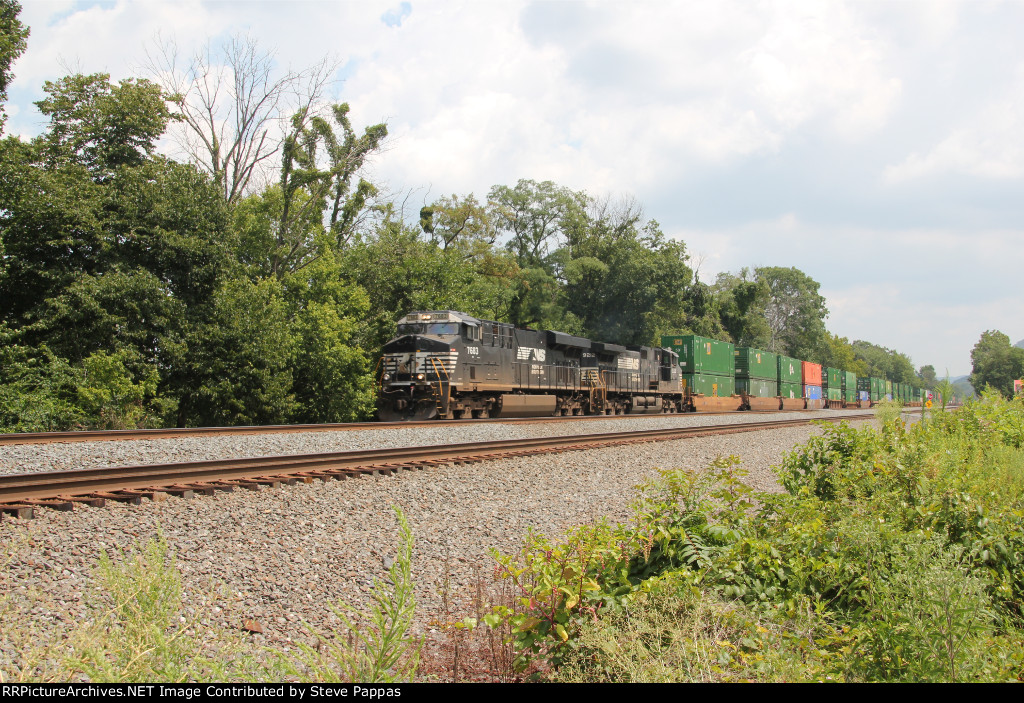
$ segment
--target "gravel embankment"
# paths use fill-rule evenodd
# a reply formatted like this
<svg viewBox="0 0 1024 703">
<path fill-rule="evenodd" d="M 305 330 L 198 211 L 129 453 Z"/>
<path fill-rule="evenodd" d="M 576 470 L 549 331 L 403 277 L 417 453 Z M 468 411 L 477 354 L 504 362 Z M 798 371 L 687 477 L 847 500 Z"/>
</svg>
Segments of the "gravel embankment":
<svg viewBox="0 0 1024 703">
<path fill-rule="evenodd" d="M 22 473 L 113 466 L 192 461 L 211 459 L 300 454 L 499 440 L 543 436 L 635 431 L 645 429 L 698 426 L 808 417 L 808 413 L 788 412 L 784 413 L 716 415 L 691 414 L 534 424 L 487 423 L 449 427 L 423 427 L 257 435 L 223 436 L 0 446 L 0 474 Z M 816 416 L 842 416 L 861 411 L 840 411 L 817 411 Z"/>
<path fill-rule="evenodd" d="M 418 602 L 418 627 L 428 629 L 439 605 L 446 570 L 453 598 L 470 592 L 478 574 L 491 574 L 490 548 L 511 553 L 529 528 L 551 535 L 594 519 L 627 520 L 634 487 L 661 467 L 700 468 L 719 455 L 739 455 L 751 486 L 766 491 L 780 490 L 769 468 L 787 451 L 820 429 L 803 427 L 494 461 L 463 467 L 450 467 L 252 492 L 243 490 L 190 500 L 174 499 L 135 506 L 112 503 L 103 508 L 78 507 L 71 513 L 41 510 L 34 521 L 0 521 L 0 595 L 9 594 L 9 612 L 0 630 L 0 659 L 16 656 L 2 631 L 14 625 L 45 635 L 64 632 L 87 617 L 86 596 L 92 586 L 96 562 L 100 552 L 135 547 L 161 534 L 173 548 L 184 583 L 186 610 L 206 622 L 237 631 L 245 619 L 257 620 L 266 632 L 252 640 L 280 647 L 297 638 L 309 640 L 302 622 L 324 631 L 337 624 L 327 605 L 340 599 L 357 606 L 364 603 L 374 577 L 382 577 L 396 549 L 396 522 L 391 505 L 403 508 L 416 538 L 413 568 Z M 280 441 L 295 449 L 296 435 L 278 439 L 245 438 L 263 443 Z M 541 433 L 541 425 L 515 428 L 517 432 Z M 115 443 L 105 443 L 107 450 L 125 452 Z M 347 447 L 359 439 L 343 434 Z M 416 433 L 421 438 L 432 437 L 429 430 Z M 332 441 L 320 435 L 311 435 L 318 442 Z"/>
</svg>

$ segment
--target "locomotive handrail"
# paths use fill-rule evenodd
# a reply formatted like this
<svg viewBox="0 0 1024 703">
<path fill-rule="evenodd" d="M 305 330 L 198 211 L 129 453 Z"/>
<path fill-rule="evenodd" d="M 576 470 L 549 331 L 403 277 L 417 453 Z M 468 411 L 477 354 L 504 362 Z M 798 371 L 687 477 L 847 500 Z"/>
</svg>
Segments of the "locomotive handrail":
<svg viewBox="0 0 1024 703">
<path fill-rule="evenodd" d="M 441 363 L 439 371 L 437 361 L 435 357 L 431 356 L 427 358 L 437 376 L 438 390 L 436 394 L 437 404 L 439 414 L 443 415 L 447 414 L 448 409 L 451 384 L 449 375 L 446 368 Z M 441 375 L 442 371 L 444 375 L 444 381 L 442 381 Z M 430 387 L 433 389 L 433 382 Z"/>
</svg>

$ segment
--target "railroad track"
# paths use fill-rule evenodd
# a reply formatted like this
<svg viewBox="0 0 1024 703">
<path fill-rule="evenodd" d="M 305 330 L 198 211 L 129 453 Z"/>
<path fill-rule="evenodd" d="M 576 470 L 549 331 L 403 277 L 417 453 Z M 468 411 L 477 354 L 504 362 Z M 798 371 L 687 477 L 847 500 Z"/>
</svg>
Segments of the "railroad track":
<svg viewBox="0 0 1024 703">
<path fill-rule="evenodd" d="M 45 444 L 49 443 L 154 439 L 230 435 L 256 435 L 263 434 L 392 429 L 415 427 L 433 427 L 485 423 L 527 424 L 597 420 L 679 417 L 691 417 L 691 413 L 667 414 L 597 415 L 483 419 L 337 423 L 223 427 L 171 428 L 123 430 L 89 430 L 0 434 L 0 445 Z M 779 411 L 723 411 L 719 412 L 703 412 L 699 415 L 766 414 Z M 797 411 L 786 411 L 816 413 L 821 411 Z"/>
<path fill-rule="evenodd" d="M 328 453 L 278 456 L 85 469 L 0 476 L 0 512 L 19 518 L 32 518 L 37 507 L 71 511 L 77 503 L 100 507 L 108 500 L 139 504 L 145 497 L 156 502 L 172 495 L 187 498 L 240 488 L 254 490 L 301 482 L 340 480 L 375 474 L 385 474 L 451 464 L 460 465 L 504 458 L 723 434 L 728 434 L 806 425 L 816 420 L 836 422 L 851 419 L 870 419 L 874 414 L 864 413 L 842 417 L 814 418 L 709 426 L 564 436 Z"/>
</svg>

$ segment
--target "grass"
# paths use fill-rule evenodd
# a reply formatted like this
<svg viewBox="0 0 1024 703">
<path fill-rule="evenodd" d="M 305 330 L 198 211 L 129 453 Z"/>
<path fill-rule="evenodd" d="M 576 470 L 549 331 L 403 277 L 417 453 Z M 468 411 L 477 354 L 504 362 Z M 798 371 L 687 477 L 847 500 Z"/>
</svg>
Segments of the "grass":
<svg viewBox="0 0 1024 703">
<path fill-rule="evenodd" d="M 397 682 L 413 680 L 418 666 L 420 641 L 409 634 L 415 609 L 410 568 L 414 540 L 403 514 L 396 507 L 400 528 L 400 547 L 387 581 L 376 581 L 372 601 L 362 612 L 341 603 L 331 605 L 346 627 L 340 632 L 313 632 L 318 646 L 300 646 L 298 652 L 257 651 L 239 634 L 200 624 L 199 617 L 187 618 L 182 603 L 182 585 L 171 547 L 160 537 L 133 551 L 101 555 L 95 573 L 95 587 L 86 604 L 90 615 L 65 638 L 44 635 L 25 621 L 24 607 L 15 607 L 13 593 L 0 598 L 0 644 L 16 654 L 10 659 L 0 660 L 0 682 L 147 682 L 314 681 Z M 32 603 L 42 602 L 43 595 L 28 594 Z"/>
</svg>

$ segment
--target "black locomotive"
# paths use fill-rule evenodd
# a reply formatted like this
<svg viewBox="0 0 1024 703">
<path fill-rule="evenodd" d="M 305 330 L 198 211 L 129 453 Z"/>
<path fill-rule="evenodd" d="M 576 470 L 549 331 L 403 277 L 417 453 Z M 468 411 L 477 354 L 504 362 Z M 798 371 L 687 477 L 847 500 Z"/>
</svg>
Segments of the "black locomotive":
<svg viewBox="0 0 1024 703">
<path fill-rule="evenodd" d="M 515 328 L 509 324 L 483 320 L 455 311 L 425 311 L 410 313 L 398 321 L 397 336 L 383 347 L 383 355 L 378 369 L 380 386 L 378 415 L 381 421 L 561 415 L 682 412 L 683 395 L 677 354 L 669 349 L 609 344 L 557 332 Z"/>
</svg>

